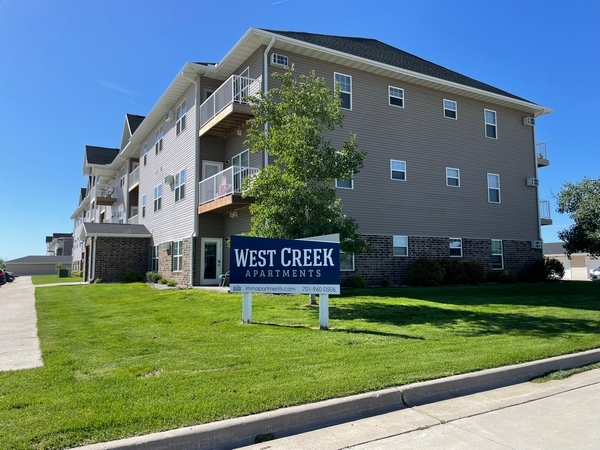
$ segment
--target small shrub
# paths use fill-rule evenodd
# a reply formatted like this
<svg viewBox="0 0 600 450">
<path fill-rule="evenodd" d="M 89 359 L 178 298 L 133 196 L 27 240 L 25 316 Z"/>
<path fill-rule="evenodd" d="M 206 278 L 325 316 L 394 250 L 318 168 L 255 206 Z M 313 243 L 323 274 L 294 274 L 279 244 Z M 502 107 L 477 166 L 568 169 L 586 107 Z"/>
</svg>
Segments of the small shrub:
<svg viewBox="0 0 600 450">
<path fill-rule="evenodd" d="M 176 280 L 168 279 L 170 280 L 167 280 L 166 284 L 168 285 L 166 286 L 172 287 L 176 287 L 178 283 L 177 282 Z"/>
<path fill-rule="evenodd" d="M 565 275 L 565 271 L 563 263 L 557 259 L 551 258 L 546 257 L 544 261 L 545 277 L 547 281 L 558 281 L 562 279 Z"/>
<path fill-rule="evenodd" d="M 162 276 L 159 273 L 150 271 L 146 273 L 146 278 L 148 282 L 157 283 L 161 280 Z"/>
<path fill-rule="evenodd" d="M 139 282 L 143 281 L 143 276 L 138 272 L 134 270 L 129 270 L 131 271 L 128 271 L 125 277 L 125 283 L 130 283 Z"/>
<path fill-rule="evenodd" d="M 161 284 L 167 284 L 168 282 L 169 281 L 165 278 L 160 278 L 158 282 Z"/>
<path fill-rule="evenodd" d="M 475 261 L 466 261 L 462 263 L 465 272 L 464 279 L 466 284 L 477 284 L 482 283 L 486 280 L 485 270 L 484 266 L 480 263 Z"/>
<path fill-rule="evenodd" d="M 499 283 L 507 284 L 514 283 L 518 282 L 519 280 L 518 276 L 514 271 L 510 270 L 504 270 L 499 272 L 498 273 L 497 278 Z"/>
<path fill-rule="evenodd" d="M 439 261 L 445 272 L 444 277 L 443 284 L 448 285 L 461 285 L 465 283 L 465 270 L 464 265 L 461 260 L 446 258 Z"/>
<path fill-rule="evenodd" d="M 408 270 L 406 282 L 410 285 L 431 286 L 439 286 L 444 281 L 445 271 L 441 264 L 437 261 L 429 258 L 424 257 L 418 259 L 413 263 L 411 265 Z"/>
<path fill-rule="evenodd" d="M 58 273 L 62 267 L 62 264 L 60 263 L 56 263 L 55 266 L 55 271 Z"/>
<path fill-rule="evenodd" d="M 363 288 L 367 285 L 366 284 L 363 278 L 359 276 L 351 276 L 345 280 L 344 285 L 345 287 L 354 288 Z"/>
<path fill-rule="evenodd" d="M 72 277 L 83 277 L 83 272 L 82 270 L 80 271 L 72 271 L 71 274 Z"/>
</svg>

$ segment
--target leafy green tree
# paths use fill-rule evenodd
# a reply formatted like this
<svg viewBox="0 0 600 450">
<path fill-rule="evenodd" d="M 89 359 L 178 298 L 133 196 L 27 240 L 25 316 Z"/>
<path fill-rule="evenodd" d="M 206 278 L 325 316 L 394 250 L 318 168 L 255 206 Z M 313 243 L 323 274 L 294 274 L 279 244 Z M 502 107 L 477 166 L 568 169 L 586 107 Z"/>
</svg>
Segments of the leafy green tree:
<svg viewBox="0 0 600 450">
<path fill-rule="evenodd" d="M 600 257 L 600 179 L 589 179 L 585 177 L 580 183 L 565 183 L 556 197 L 557 203 L 557 213 L 567 213 L 575 223 L 568 228 L 558 232 L 559 238 L 565 242 L 564 247 L 568 256 L 575 252 L 588 253 L 594 257 Z"/>
<path fill-rule="evenodd" d="M 6 266 L 5 262 L 5 258 L 0 258 L 0 269 L 4 269 Z"/>
<path fill-rule="evenodd" d="M 249 235 L 255 236 L 292 239 L 336 233 L 340 233 L 341 251 L 348 253 L 361 253 L 367 249 L 366 242 L 361 238 L 356 221 L 344 214 L 334 186 L 335 179 L 349 179 L 362 168 L 365 152 L 358 150 L 355 134 L 350 134 L 349 140 L 343 143 L 341 149 L 336 149 L 328 138 L 327 133 L 342 125 L 343 118 L 339 90 L 332 91 L 326 86 L 323 78 L 316 77 L 314 72 L 296 78 L 293 67 L 282 73 L 274 73 L 272 77 L 279 81 L 280 85 L 249 99 L 254 115 L 249 121 L 247 145 L 251 146 L 253 152 L 265 151 L 275 162 L 262 169 L 257 176 L 247 180 L 244 195 L 256 199 L 250 207 L 252 227 Z"/>
</svg>

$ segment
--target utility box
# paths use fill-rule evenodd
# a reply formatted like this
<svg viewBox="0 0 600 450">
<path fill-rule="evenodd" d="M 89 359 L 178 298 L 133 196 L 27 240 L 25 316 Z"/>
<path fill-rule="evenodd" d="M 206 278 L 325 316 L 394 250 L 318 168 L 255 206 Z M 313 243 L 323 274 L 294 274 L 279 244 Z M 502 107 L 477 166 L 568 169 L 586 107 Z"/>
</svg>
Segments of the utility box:
<svg viewBox="0 0 600 450">
<path fill-rule="evenodd" d="M 60 269 L 59 270 L 58 277 L 61 278 L 67 278 L 71 276 L 70 271 L 72 270 L 68 268 L 62 268 Z"/>
</svg>

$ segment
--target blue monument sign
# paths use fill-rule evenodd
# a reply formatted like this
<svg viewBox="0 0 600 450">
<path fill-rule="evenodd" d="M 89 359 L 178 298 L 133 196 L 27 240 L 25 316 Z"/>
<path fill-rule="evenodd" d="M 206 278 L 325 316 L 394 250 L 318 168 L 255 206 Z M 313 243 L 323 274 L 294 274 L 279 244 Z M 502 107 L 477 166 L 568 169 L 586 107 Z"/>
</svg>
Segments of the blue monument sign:
<svg viewBox="0 0 600 450">
<path fill-rule="evenodd" d="M 290 240 L 236 236 L 230 236 L 230 292 L 255 293 L 321 294 L 340 294 L 340 249 L 339 242 L 320 241 L 318 237 L 301 240 Z"/>
</svg>

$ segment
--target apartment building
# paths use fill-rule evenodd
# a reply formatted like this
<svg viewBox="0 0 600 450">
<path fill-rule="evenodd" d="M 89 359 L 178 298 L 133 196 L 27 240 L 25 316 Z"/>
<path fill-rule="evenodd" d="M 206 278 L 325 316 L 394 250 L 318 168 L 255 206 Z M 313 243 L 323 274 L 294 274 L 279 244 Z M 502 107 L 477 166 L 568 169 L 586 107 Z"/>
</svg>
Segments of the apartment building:
<svg viewBox="0 0 600 450">
<path fill-rule="evenodd" d="M 346 214 L 355 218 L 371 248 L 366 254 L 342 256 L 342 278 L 359 274 L 372 286 L 384 279 L 393 284 L 402 284 L 408 266 L 420 256 L 446 257 L 480 261 L 488 271 L 503 269 L 519 271 L 542 255 L 541 226 L 550 223 L 549 204 L 539 199 L 537 169 L 549 164 L 544 143 L 536 143 L 535 120 L 552 110 L 375 40 L 303 33 L 250 29 L 219 63 L 186 63 L 146 117 L 127 115 L 119 149 L 86 148 L 83 171 L 89 182 L 73 215 L 79 262 L 90 279 L 97 277 L 118 282 L 130 260 L 141 261 L 147 253 L 146 267 L 183 284 L 204 285 L 217 284 L 219 275 L 229 269 L 227 237 L 250 229 L 249 199 L 241 197 L 242 181 L 272 162 L 263 152 L 254 153 L 244 145 L 247 120 L 252 114 L 243 97 L 277 85 L 270 74 L 293 64 L 298 74 L 314 71 L 333 89 L 336 83 L 340 85 L 345 125 L 328 136 L 339 147 L 351 131 L 357 135 L 359 148 L 367 152 L 363 169 L 350 180 L 335 181 Z M 110 253 L 116 246 L 126 250 Z"/>
</svg>

